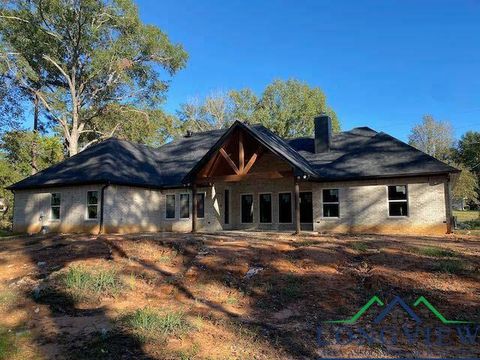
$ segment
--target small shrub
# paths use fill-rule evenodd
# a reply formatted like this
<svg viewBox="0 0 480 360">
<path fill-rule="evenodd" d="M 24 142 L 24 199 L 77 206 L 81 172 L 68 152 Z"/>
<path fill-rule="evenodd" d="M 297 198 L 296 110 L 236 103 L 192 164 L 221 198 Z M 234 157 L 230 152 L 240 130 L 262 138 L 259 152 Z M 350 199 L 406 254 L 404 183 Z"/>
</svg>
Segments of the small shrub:
<svg viewBox="0 0 480 360">
<path fill-rule="evenodd" d="M 445 273 L 456 274 L 461 273 L 465 270 L 465 266 L 464 263 L 457 259 L 446 259 L 444 260 L 440 260 L 436 263 L 435 268 L 436 271 L 444 272 Z"/>
<path fill-rule="evenodd" d="M 453 257 L 457 254 L 454 251 L 437 247 L 424 247 L 422 248 L 418 248 L 414 249 L 414 252 L 418 254 L 427 256 L 443 258 L 441 257 Z"/>
<path fill-rule="evenodd" d="M 160 336 L 169 336 L 180 335 L 186 332 L 190 329 L 190 326 L 186 320 L 184 314 L 181 312 L 168 312 L 162 313 L 154 309 L 149 308 L 136 309 L 135 311 L 122 317 L 120 321 L 123 325 L 142 339 Z"/>
<path fill-rule="evenodd" d="M 462 225 L 463 225 L 465 229 L 474 230 L 480 230 L 480 219 L 475 219 L 477 220 L 471 220 L 463 222 Z"/>
<path fill-rule="evenodd" d="M 238 299 L 234 296 L 230 296 L 226 299 L 226 303 L 230 305 L 234 305 L 238 304 Z"/>
<path fill-rule="evenodd" d="M 83 299 L 91 297 L 92 295 L 98 298 L 100 296 L 115 296 L 119 294 L 124 287 L 117 272 L 113 269 L 104 269 L 93 271 L 91 271 L 82 266 L 71 266 L 63 278 L 63 283 L 76 299 Z"/>
<path fill-rule="evenodd" d="M 169 253 L 165 253 L 159 256 L 158 260 L 157 260 L 158 262 L 168 264 L 166 263 L 171 263 L 178 254 L 176 250 L 173 250 L 173 251 Z"/>
<path fill-rule="evenodd" d="M 355 242 L 351 244 L 350 247 L 355 250 L 360 252 L 364 252 L 367 251 L 368 247 L 368 244 L 363 242 Z"/>
</svg>

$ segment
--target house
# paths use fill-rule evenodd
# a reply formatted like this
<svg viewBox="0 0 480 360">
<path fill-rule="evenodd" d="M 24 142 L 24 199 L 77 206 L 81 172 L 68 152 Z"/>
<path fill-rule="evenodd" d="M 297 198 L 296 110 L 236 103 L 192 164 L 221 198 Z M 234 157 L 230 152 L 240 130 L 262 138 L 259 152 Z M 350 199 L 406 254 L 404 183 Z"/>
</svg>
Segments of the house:
<svg viewBox="0 0 480 360">
<path fill-rule="evenodd" d="M 251 125 L 237 121 L 230 128 L 190 134 L 157 149 L 117 139 L 109 139 L 11 186 L 15 196 L 13 231 L 33 233 L 43 230 L 65 232 L 116 232 L 120 233 L 165 231 L 270 230 L 388 233 L 443 234 L 451 231 L 450 189 L 452 176 L 459 171 L 385 133 L 362 127 L 336 134 L 332 133 L 330 117 L 323 115 L 315 119 L 315 134 L 313 138 L 282 139 L 261 125 Z"/>
</svg>

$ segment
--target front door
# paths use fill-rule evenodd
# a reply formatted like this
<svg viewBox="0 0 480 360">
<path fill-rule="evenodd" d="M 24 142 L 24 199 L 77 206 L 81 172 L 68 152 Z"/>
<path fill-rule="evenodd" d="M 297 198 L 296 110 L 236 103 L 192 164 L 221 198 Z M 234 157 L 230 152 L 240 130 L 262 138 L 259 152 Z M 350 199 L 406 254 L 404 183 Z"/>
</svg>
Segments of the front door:
<svg viewBox="0 0 480 360">
<path fill-rule="evenodd" d="M 301 229 L 309 231 L 313 230 L 313 211 L 312 192 L 300 192 L 300 217 Z"/>
</svg>

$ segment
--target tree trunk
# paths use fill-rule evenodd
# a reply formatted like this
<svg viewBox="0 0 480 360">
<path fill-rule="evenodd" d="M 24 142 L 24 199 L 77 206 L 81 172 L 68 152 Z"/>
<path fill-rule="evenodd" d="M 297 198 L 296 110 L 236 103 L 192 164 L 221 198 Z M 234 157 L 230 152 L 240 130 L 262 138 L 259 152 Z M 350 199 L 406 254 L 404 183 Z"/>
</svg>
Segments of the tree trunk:
<svg viewBox="0 0 480 360">
<path fill-rule="evenodd" d="M 38 172 L 37 157 L 37 139 L 38 131 L 39 109 L 39 100 L 37 95 L 35 93 L 34 98 L 34 106 L 33 129 L 33 135 L 31 147 L 31 174 L 33 175 Z"/>
<path fill-rule="evenodd" d="M 70 134 L 70 138 L 68 144 L 69 157 L 76 155 L 78 152 L 78 148 L 79 134 L 78 129 L 74 128 L 72 128 L 72 130 Z"/>
</svg>

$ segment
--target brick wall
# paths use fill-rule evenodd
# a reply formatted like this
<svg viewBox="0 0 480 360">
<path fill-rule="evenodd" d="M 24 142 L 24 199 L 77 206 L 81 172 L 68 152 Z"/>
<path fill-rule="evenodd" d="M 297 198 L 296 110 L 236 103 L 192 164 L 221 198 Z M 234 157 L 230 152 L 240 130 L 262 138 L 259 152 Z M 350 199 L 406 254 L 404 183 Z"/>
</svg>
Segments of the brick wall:
<svg viewBox="0 0 480 360">
<path fill-rule="evenodd" d="M 24 190 L 15 192 L 15 197 L 13 227 L 13 231 L 18 232 L 35 233 L 40 231 L 42 226 L 46 226 L 50 231 L 61 232 L 98 232 L 98 220 L 87 220 L 86 205 L 87 190 L 96 190 L 100 192 L 101 186 L 97 185 L 91 186 L 64 187 L 52 189 Z M 61 193 L 60 220 L 52 220 L 50 212 L 51 196 L 52 192 Z"/>
<path fill-rule="evenodd" d="M 444 189 L 444 178 L 427 178 L 423 177 L 372 181 L 332 183 L 314 183 L 304 182 L 300 184 L 300 191 L 313 191 L 313 227 L 314 231 L 394 233 L 441 234 L 446 232 L 446 219 Z M 210 231 L 230 229 L 293 230 L 294 224 L 278 224 L 278 193 L 285 192 L 292 192 L 292 217 L 294 199 L 292 178 L 265 180 L 247 180 L 236 183 L 217 183 L 213 188 L 199 188 L 198 192 L 205 192 L 205 218 L 198 220 L 198 231 Z M 104 223 L 106 232 L 177 231 L 191 231 L 191 210 L 189 219 L 180 219 L 180 193 L 191 193 L 190 189 L 156 190 L 112 185 L 105 190 L 105 216 Z M 35 233 L 39 231 L 43 224 L 53 231 L 68 232 L 98 232 L 99 220 L 86 220 L 86 190 L 101 190 L 101 185 L 58 188 L 54 190 L 47 189 L 17 191 L 15 195 L 14 220 L 14 231 Z M 408 184 L 409 216 L 402 218 L 388 217 L 387 184 L 395 185 Z M 338 187 L 340 200 L 340 218 L 323 218 L 322 189 Z M 272 224 L 263 224 L 259 223 L 259 197 L 260 193 L 272 193 Z M 252 224 L 241 224 L 240 195 L 246 193 L 253 194 L 254 215 Z M 50 220 L 50 191 L 61 192 L 61 221 Z M 176 201 L 175 219 L 166 219 L 165 194 L 174 194 Z M 230 191 L 230 225 L 224 225 L 224 191 L 227 187 Z M 190 194 L 190 206 L 192 201 Z"/>
</svg>

